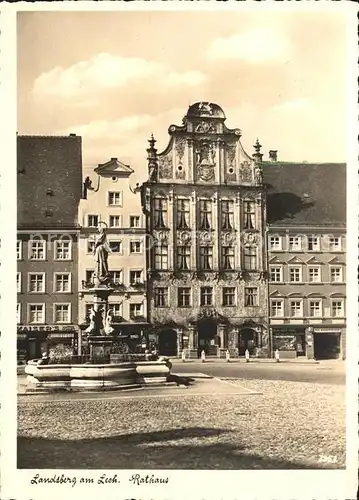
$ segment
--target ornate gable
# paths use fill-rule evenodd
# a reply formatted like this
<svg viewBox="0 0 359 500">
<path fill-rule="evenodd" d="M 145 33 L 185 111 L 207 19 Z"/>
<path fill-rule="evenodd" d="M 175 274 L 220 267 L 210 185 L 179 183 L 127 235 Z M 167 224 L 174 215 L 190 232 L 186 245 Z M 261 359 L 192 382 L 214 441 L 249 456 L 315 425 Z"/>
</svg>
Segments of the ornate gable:
<svg viewBox="0 0 359 500">
<path fill-rule="evenodd" d="M 116 158 L 111 158 L 109 161 L 103 164 L 99 164 L 94 170 L 94 171 L 101 176 L 110 176 L 125 177 L 129 177 L 134 171 L 130 166 L 125 164 Z"/>
</svg>

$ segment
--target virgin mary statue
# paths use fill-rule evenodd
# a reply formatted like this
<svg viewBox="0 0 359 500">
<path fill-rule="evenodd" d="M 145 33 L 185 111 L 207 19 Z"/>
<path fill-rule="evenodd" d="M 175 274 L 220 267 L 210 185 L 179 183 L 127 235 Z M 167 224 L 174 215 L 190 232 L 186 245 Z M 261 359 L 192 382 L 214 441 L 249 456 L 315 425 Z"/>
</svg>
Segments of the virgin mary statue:
<svg viewBox="0 0 359 500">
<path fill-rule="evenodd" d="M 102 280 L 108 277 L 109 272 L 108 267 L 108 255 L 111 250 L 108 243 L 106 235 L 105 228 L 101 227 L 99 229 L 99 234 L 96 239 L 94 247 L 95 267 L 95 274 L 98 279 Z"/>
</svg>

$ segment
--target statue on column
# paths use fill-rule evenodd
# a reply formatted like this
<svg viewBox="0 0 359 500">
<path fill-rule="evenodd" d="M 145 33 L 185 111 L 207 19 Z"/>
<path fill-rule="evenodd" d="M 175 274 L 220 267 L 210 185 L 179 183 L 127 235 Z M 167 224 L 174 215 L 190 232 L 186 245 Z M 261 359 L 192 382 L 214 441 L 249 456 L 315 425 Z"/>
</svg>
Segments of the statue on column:
<svg viewBox="0 0 359 500">
<path fill-rule="evenodd" d="M 106 232 L 104 227 L 98 227 L 99 234 L 96 239 L 94 247 L 95 269 L 94 275 L 100 282 L 104 281 L 108 278 L 109 274 L 108 265 L 108 255 L 111 251 L 107 239 Z"/>
</svg>

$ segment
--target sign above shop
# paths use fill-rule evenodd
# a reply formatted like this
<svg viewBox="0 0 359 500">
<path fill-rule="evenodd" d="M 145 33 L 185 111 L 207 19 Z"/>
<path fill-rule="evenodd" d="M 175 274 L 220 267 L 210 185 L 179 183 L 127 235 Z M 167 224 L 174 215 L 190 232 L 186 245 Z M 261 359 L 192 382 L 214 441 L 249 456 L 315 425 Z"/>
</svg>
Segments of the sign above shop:
<svg viewBox="0 0 359 500">
<path fill-rule="evenodd" d="M 341 333 L 341 329 L 339 328 L 314 328 L 314 332 L 319 333 Z"/>
<path fill-rule="evenodd" d="M 23 326 L 18 326 L 18 332 L 32 332 L 36 331 L 47 332 L 57 331 L 66 332 L 72 332 L 76 330 L 77 328 L 73 325 L 21 325 Z"/>
</svg>

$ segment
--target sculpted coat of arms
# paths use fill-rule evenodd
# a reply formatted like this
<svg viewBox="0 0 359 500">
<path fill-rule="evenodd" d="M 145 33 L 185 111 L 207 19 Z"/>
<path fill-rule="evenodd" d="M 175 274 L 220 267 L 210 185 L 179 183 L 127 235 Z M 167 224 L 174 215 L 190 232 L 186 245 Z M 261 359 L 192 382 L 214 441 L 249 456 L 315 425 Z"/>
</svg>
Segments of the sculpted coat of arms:
<svg viewBox="0 0 359 500">
<path fill-rule="evenodd" d="M 197 168 L 198 176 L 201 180 L 208 181 L 214 179 L 215 175 L 215 171 L 214 170 L 216 165 L 215 160 L 216 153 L 213 144 L 205 142 L 198 144 L 195 151 L 196 153 L 196 164 Z"/>
</svg>

